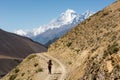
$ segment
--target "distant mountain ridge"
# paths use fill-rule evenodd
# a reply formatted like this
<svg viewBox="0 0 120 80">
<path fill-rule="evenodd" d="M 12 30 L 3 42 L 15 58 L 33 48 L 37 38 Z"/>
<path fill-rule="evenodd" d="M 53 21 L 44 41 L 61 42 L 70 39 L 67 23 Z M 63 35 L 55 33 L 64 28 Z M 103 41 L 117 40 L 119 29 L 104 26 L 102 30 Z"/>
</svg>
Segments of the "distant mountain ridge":
<svg viewBox="0 0 120 80">
<path fill-rule="evenodd" d="M 21 36 L 11 33 L 4 31 L 0 29 L 0 46 L 1 44 L 0 49 L 0 55 L 3 54 L 1 55 L 5 55 L 13 57 L 19 57 L 23 58 L 29 54 L 36 52 L 43 52 L 47 50 L 43 45 L 33 41 L 33 40 L 30 39 L 26 37 Z M 40 48 L 41 46 L 41 50 Z M 37 48 L 34 48 L 35 47 Z"/>
<path fill-rule="evenodd" d="M 60 38 L 55 42 L 51 44 L 49 48 L 47 53 L 40 53 L 40 55 L 29 59 L 29 57 L 34 55 L 32 55 L 28 56 L 25 60 L 2 79 L 4 80 L 8 80 L 12 77 L 17 80 L 21 79 L 22 80 L 24 79 L 29 80 L 29 79 L 34 80 L 120 80 L 120 0 L 119 0 L 100 11 L 90 17 L 84 21 L 68 32 Z M 49 75 L 45 68 L 47 65 L 45 64 L 46 60 L 46 59 L 43 58 L 46 57 L 48 61 L 50 59 L 48 58 L 52 59 L 53 63 L 53 64 L 57 63 L 53 61 L 54 59 L 50 58 L 53 57 L 59 61 L 62 66 L 57 70 L 54 69 L 52 70 L 53 74 Z M 38 69 L 42 69 L 42 70 L 38 72 Z M 19 69 L 19 72 L 14 72 Z M 29 68 L 24 66 L 30 66 Z M 23 72 L 26 75 L 22 75 Z M 36 61 L 37 63 L 38 66 L 36 66 Z M 55 74 L 53 73 L 57 73 L 57 75 Z M 47 55 L 52 56 L 50 57 Z M 48 76 L 45 75 L 48 74 Z M 41 54 L 41 59 L 40 57 Z"/>
<path fill-rule="evenodd" d="M 30 32 L 26 32 L 22 30 L 19 30 L 15 32 L 15 33 L 20 35 L 29 37 L 34 40 L 43 44 L 45 44 L 52 40 L 56 40 L 55 39 L 60 37 L 71 29 L 77 25 L 81 22 L 83 21 L 93 14 L 95 14 L 91 11 L 86 11 L 85 13 L 81 14 L 76 13 L 74 10 L 69 9 L 65 11 L 66 12 L 61 13 L 60 17 L 57 18 L 53 20 L 47 25 L 41 26 L 38 28 L 37 28 Z"/>
<path fill-rule="evenodd" d="M 30 54 L 35 53 L 42 52 L 46 52 L 47 50 L 48 49 L 44 46 L 36 42 L 35 42 L 32 40 L 26 37 L 21 36 L 11 33 L 4 31 L 0 29 L 0 76 L 7 73 L 12 69 L 18 64 L 19 64 L 20 61 L 24 58 Z"/>
</svg>

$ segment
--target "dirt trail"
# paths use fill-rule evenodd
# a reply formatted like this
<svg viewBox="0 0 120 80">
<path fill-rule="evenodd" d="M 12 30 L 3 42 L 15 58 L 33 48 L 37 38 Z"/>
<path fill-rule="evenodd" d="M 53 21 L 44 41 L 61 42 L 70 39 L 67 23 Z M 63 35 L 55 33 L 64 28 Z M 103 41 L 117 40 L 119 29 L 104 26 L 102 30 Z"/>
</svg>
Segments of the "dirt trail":
<svg viewBox="0 0 120 80">
<path fill-rule="evenodd" d="M 44 65 L 45 69 L 43 73 L 41 73 L 43 74 L 39 76 L 36 80 L 42 80 L 40 79 L 45 80 L 65 80 L 66 74 L 66 70 L 64 65 L 57 59 L 45 53 L 41 54 L 37 54 L 38 56 L 44 60 L 45 60 L 46 64 L 50 58 L 53 62 L 52 72 L 51 76 L 49 73 L 48 75 L 47 65 L 48 64 Z"/>
<path fill-rule="evenodd" d="M 9 56 L 1 55 L 0 54 L 0 59 L 13 59 L 11 60 L 15 59 L 13 60 L 19 60 L 21 61 L 25 58 L 18 58 Z"/>
</svg>

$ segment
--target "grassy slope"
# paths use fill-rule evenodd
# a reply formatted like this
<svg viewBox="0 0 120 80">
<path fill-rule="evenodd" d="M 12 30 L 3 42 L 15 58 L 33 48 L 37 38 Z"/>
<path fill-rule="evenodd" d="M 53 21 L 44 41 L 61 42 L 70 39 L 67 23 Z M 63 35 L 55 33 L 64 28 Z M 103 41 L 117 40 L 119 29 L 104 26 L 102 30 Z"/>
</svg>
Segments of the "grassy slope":
<svg viewBox="0 0 120 80">
<path fill-rule="evenodd" d="M 96 74 L 95 76 L 101 76 L 101 74 L 104 78 L 109 80 L 113 74 L 115 80 L 116 77 L 119 77 L 119 75 L 115 76 L 116 72 L 118 72 L 119 71 L 118 66 L 117 70 L 115 66 L 118 65 L 118 64 L 114 58 L 115 57 L 119 58 L 120 38 L 120 1 L 118 1 L 100 11 L 83 22 L 69 32 L 57 41 L 51 45 L 51 46 L 49 49 L 50 55 L 55 56 L 66 64 L 68 64 L 69 69 L 72 70 L 68 77 L 68 79 L 73 80 L 82 79 L 89 80 L 94 77 L 94 74 Z M 113 67 L 113 68 L 110 73 L 108 73 L 104 71 L 104 67 L 107 67 L 106 70 L 109 69 L 108 64 Z M 114 59 L 115 63 L 113 61 Z M 98 65 L 98 64 L 100 64 L 102 65 Z M 98 71 L 98 72 L 95 71 L 99 70 Z M 101 79 L 99 77 L 97 78 Z M 109 60 L 110 58 L 110 62 Z M 94 64 L 95 62 L 96 64 Z M 113 73 L 112 71 L 113 69 Z M 104 75 L 106 76 L 103 76 Z"/>
<path fill-rule="evenodd" d="M 120 44 L 120 1 L 118 1 L 102 10 L 97 13 L 77 26 L 77 27 L 73 29 L 61 38 L 51 45 L 49 49 L 47 54 L 51 55 L 56 58 L 60 60 L 65 66 L 66 64 L 68 74 L 66 80 L 97 80 L 95 79 L 102 80 L 111 80 L 111 79 L 115 80 L 120 79 L 120 56 L 120 50 L 119 52 Z M 30 64 L 33 65 L 33 63 Z M 23 71 L 22 68 L 21 71 Z M 5 77 L 8 78 L 8 76 Z M 29 77 L 32 78 L 34 77 Z"/>
</svg>

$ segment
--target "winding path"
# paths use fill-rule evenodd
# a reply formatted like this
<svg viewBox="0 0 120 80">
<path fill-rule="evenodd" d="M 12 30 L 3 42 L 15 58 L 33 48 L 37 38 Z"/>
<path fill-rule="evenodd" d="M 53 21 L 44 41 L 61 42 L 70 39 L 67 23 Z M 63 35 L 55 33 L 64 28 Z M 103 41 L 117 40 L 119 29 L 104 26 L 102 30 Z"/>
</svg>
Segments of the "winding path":
<svg viewBox="0 0 120 80">
<path fill-rule="evenodd" d="M 36 54 L 45 60 L 46 63 L 50 58 L 53 62 L 52 74 L 50 74 L 52 75 L 48 74 L 47 68 L 45 72 L 46 76 L 45 78 L 44 76 L 44 80 L 65 80 L 66 74 L 66 69 L 64 65 L 57 59 L 45 53 L 41 53 L 43 54 Z"/>
</svg>

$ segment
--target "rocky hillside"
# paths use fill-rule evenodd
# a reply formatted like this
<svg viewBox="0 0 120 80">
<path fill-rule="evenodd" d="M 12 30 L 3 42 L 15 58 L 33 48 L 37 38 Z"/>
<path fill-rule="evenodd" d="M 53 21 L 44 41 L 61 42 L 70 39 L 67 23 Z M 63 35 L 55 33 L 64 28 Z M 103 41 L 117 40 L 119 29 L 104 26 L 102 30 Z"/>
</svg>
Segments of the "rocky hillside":
<svg viewBox="0 0 120 80">
<path fill-rule="evenodd" d="M 69 66 L 70 63 L 70 70 L 72 70 L 70 74 L 69 72 L 68 80 L 79 80 L 77 79 L 84 80 L 116 80 L 120 79 L 120 56 L 120 50 L 119 52 L 120 46 L 120 1 L 118 1 L 116 2 L 102 10 L 98 12 L 94 15 L 80 24 L 65 35 L 53 44 L 51 46 L 48 51 L 52 53 L 50 54 L 58 58 L 62 61 L 63 61 Z"/>
<path fill-rule="evenodd" d="M 116 1 L 111 5 L 98 12 L 86 20 L 81 23 L 76 27 L 63 36 L 50 46 L 48 51 L 47 54 L 52 56 L 59 60 L 62 64 L 66 66 L 66 75 L 65 80 L 119 80 L 120 78 L 120 34 L 120 1 Z M 11 78 L 11 76 L 20 74 L 18 71 L 16 74 L 14 69 L 13 72 L 11 72 L 2 79 L 3 80 L 7 80 Z M 33 79 L 33 76 L 30 76 L 26 79 L 29 80 L 30 77 L 32 79 L 30 80 L 36 80 L 38 79 Z M 20 78 L 21 77 L 16 76 L 14 77 L 12 77 L 16 80 Z M 61 80 L 59 79 L 46 79 L 49 80 Z M 42 59 L 40 63 L 37 64 L 42 65 Z M 22 70 L 24 69 L 20 69 L 20 72 L 24 71 Z M 31 74 L 35 74 L 33 71 Z M 28 75 L 30 74 L 28 73 L 24 73 Z M 39 74 L 40 77 L 43 74 Z M 36 68 L 34 67 L 34 69 L 38 69 Z M 20 64 L 18 67 L 21 66 Z"/>
<path fill-rule="evenodd" d="M 44 52 L 47 51 L 47 47 L 46 49 L 44 46 L 33 41 L 32 40 L 25 37 L 22 37 L 15 34 L 4 31 L 0 29 L 0 75 L 4 75 L 5 74 L 16 66 L 21 60 L 27 56 L 32 53 L 40 52 Z"/>
</svg>

